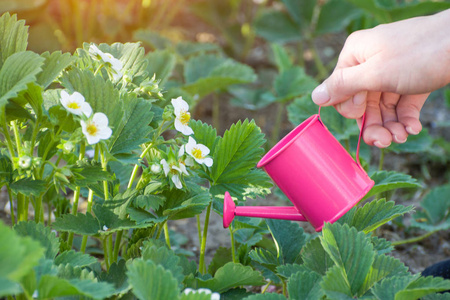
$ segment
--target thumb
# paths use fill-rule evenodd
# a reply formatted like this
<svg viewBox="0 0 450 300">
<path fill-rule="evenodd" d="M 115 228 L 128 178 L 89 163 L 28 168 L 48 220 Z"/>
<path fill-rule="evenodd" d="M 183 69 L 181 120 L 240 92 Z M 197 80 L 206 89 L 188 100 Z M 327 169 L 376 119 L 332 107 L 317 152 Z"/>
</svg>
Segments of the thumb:
<svg viewBox="0 0 450 300">
<path fill-rule="evenodd" d="M 311 96 L 315 104 L 325 106 L 335 105 L 350 99 L 360 92 L 373 90 L 375 81 L 373 76 L 369 75 L 372 73 L 370 67 L 366 62 L 355 66 L 335 69 L 331 75 L 321 84 L 314 89 Z"/>
</svg>

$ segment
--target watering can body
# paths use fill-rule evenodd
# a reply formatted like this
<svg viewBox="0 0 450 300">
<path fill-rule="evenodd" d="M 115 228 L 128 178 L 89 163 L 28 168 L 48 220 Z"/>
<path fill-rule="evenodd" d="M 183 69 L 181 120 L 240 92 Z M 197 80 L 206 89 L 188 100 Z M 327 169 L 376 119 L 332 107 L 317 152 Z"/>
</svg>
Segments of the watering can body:
<svg viewBox="0 0 450 300">
<path fill-rule="evenodd" d="M 235 215 L 253 217 L 282 219 L 309 222 L 317 231 L 321 231 L 325 222 L 335 222 L 362 199 L 373 186 L 373 182 L 362 167 L 350 155 L 329 131 L 320 119 L 320 115 L 313 115 L 294 129 L 272 148 L 260 161 L 256 166 L 263 169 L 290 200 L 294 206 L 282 207 L 272 207 L 268 206 L 250 207 L 235 206 L 228 192 L 225 196 L 224 207 L 224 227 L 228 227 Z"/>
</svg>

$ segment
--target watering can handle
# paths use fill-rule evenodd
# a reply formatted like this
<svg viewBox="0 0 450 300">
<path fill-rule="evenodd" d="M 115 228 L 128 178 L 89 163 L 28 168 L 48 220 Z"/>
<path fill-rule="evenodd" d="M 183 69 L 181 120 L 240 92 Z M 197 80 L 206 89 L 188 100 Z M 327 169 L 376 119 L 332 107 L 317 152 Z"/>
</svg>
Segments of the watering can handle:
<svg viewBox="0 0 450 300">
<path fill-rule="evenodd" d="M 358 139 L 356 154 L 356 160 L 357 164 L 361 166 L 360 163 L 359 157 L 360 145 L 362 136 L 365 123 L 366 114 L 364 113 L 362 117 L 361 127 Z M 323 124 L 322 118 L 321 120 L 320 114 L 321 106 L 319 106 L 319 110 L 318 112 L 319 118 Z"/>
</svg>

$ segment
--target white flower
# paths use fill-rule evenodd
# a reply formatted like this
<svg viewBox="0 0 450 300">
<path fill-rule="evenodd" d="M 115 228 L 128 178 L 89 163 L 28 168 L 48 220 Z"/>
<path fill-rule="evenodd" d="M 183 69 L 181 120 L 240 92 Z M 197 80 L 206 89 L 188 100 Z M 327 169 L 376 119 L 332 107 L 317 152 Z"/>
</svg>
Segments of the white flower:
<svg viewBox="0 0 450 300">
<path fill-rule="evenodd" d="M 211 295 L 210 299 L 213 300 L 220 300 L 220 294 L 216 292 L 212 293 L 212 291 L 208 289 L 204 288 L 201 288 L 197 290 L 194 290 L 190 288 L 186 288 L 183 292 L 184 294 L 188 295 L 192 293 L 195 294 L 206 294 Z"/>
<path fill-rule="evenodd" d="M 32 159 L 28 156 L 21 156 L 19 159 L 18 163 L 20 168 L 25 169 L 29 168 L 31 165 L 31 163 Z"/>
<path fill-rule="evenodd" d="M 186 101 L 183 100 L 182 97 L 177 97 L 179 98 L 172 99 L 171 102 L 174 108 L 174 112 L 176 117 L 174 123 L 175 129 L 185 135 L 190 135 L 194 133 L 192 129 L 188 126 L 190 119 L 189 106 Z"/>
<path fill-rule="evenodd" d="M 110 229 L 105 225 L 103 225 L 103 229 L 102 227 L 103 231 L 107 231 Z"/>
<path fill-rule="evenodd" d="M 85 102 L 85 100 L 84 96 L 77 92 L 75 92 L 71 95 L 69 95 L 66 91 L 62 91 L 61 93 L 61 97 L 60 101 L 64 108 L 71 113 L 77 115 L 81 116 L 84 115 L 88 118 L 92 113 L 92 109 L 89 103 Z"/>
<path fill-rule="evenodd" d="M 163 167 L 163 171 L 164 169 L 165 176 L 168 176 L 170 172 L 172 182 L 174 183 L 176 188 L 181 189 L 182 185 L 180 177 L 181 174 L 189 175 L 187 172 L 185 165 L 181 163 L 181 164 L 177 165 L 174 163 L 170 163 L 170 164 L 164 159 L 161 160 L 161 164 Z"/>
<path fill-rule="evenodd" d="M 86 136 L 88 143 L 92 145 L 98 143 L 102 139 L 106 139 L 110 138 L 112 134 L 112 130 L 108 126 L 108 120 L 107 116 L 103 113 L 95 113 L 92 118 L 86 121 L 80 120 L 81 125 L 83 134 Z"/>
<path fill-rule="evenodd" d="M 191 137 L 190 136 L 188 142 L 185 146 L 186 151 L 196 162 L 200 164 L 204 164 L 208 167 L 212 166 L 213 162 L 212 158 L 206 156 L 210 153 L 210 152 L 209 148 L 202 144 L 197 144 L 195 140 Z"/>
<path fill-rule="evenodd" d="M 100 50 L 97 46 L 91 44 L 89 48 L 89 52 L 94 58 L 99 59 L 99 57 L 102 61 L 111 66 L 112 70 L 113 79 L 116 81 L 122 77 L 123 75 L 122 71 L 123 65 L 121 61 L 117 59 L 109 53 L 106 53 Z"/>
<path fill-rule="evenodd" d="M 68 140 L 65 144 L 64 142 L 63 148 L 66 153 L 68 153 L 72 152 L 75 147 L 73 143 L 69 141 Z"/>
</svg>

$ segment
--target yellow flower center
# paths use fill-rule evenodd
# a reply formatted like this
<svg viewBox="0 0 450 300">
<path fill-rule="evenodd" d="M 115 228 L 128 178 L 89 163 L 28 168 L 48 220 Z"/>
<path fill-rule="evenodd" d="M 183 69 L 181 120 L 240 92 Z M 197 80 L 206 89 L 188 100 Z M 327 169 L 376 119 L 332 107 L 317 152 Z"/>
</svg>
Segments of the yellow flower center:
<svg viewBox="0 0 450 300">
<path fill-rule="evenodd" d="M 189 123 L 190 117 L 190 113 L 188 112 L 182 111 L 184 112 L 181 112 L 179 120 L 180 120 L 180 121 L 183 125 L 187 125 Z"/>
<path fill-rule="evenodd" d="M 67 108 L 76 109 L 80 109 L 80 105 L 79 107 L 78 103 L 74 102 L 69 103 L 67 106 L 69 107 Z"/>
<path fill-rule="evenodd" d="M 95 125 L 96 124 L 91 124 L 93 123 L 89 124 L 86 128 L 87 133 L 92 136 L 93 136 L 97 133 L 98 129 Z"/>
<path fill-rule="evenodd" d="M 196 158 L 198 159 L 202 159 L 203 158 L 202 151 L 200 149 L 196 148 L 195 147 L 192 151 L 192 155 Z"/>
</svg>

